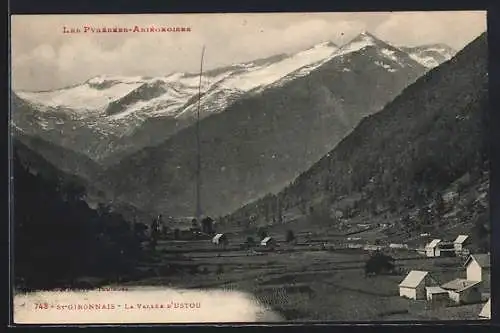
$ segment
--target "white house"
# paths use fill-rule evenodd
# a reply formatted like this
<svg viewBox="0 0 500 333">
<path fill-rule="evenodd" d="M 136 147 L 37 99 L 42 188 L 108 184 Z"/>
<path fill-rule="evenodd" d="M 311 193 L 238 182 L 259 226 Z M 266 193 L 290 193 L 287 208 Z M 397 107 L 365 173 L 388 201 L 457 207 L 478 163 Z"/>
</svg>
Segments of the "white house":
<svg viewBox="0 0 500 333">
<path fill-rule="evenodd" d="M 438 301 L 447 300 L 449 296 L 448 291 L 444 289 L 439 286 L 429 286 L 425 288 L 426 290 L 426 294 L 428 302 L 429 301 Z"/>
<path fill-rule="evenodd" d="M 448 293 L 450 299 L 457 304 L 461 304 L 476 303 L 481 301 L 481 292 L 479 288 L 481 283 L 480 281 L 472 281 L 458 278 L 442 285 L 441 288 L 445 289 Z"/>
<path fill-rule="evenodd" d="M 225 234 L 219 233 L 214 236 L 212 240 L 212 243 L 218 245 L 227 245 L 228 241 L 227 237 Z"/>
<path fill-rule="evenodd" d="M 438 256 L 439 253 L 438 246 L 441 241 L 440 239 L 433 239 L 432 241 L 425 246 L 425 252 L 427 257 L 434 257 Z M 436 253 L 437 251 L 438 253 Z"/>
<path fill-rule="evenodd" d="M 406 244 L 391 243 L 390 245 L 389 243 L 389 248 L 394 249 L 408 249 L 408 245 Z"/>
<path fill-rule="evenodd" d="M 467 280 L 476 281 L 485 281 L 489 282 L 490 270 L 491 267 L 490 256 L 489 254 L 474 254 L 469 256 L 464 265 L 466 268 L 467 276 Z"/>
<path fill-rule="evenodd" d="M 425 287 L 428 286 L 438 284 L 431 276 L 428 271 L 424 271 L 412 270 L 399 285 L 399 292 L 400 296 L 405 297 L 412 299 L 426 299 L 426 291 Z"/>
<path fill-rule="evenodd" d="M 465 246 L 468 245 L 468 241 L 469 237 L 468 235 L 460 235 L 459 234 L 453 243 L 454 244 L 454 248 L 456 252 L 460 252 L 465 249 Z"/>
<path fill-rule="evenodd" d="M 480 313 L 479 312 L 479 317 L 482 319 L 491 319 L 491 298 L 490 298 L 483 307 Z"/>
</svg>

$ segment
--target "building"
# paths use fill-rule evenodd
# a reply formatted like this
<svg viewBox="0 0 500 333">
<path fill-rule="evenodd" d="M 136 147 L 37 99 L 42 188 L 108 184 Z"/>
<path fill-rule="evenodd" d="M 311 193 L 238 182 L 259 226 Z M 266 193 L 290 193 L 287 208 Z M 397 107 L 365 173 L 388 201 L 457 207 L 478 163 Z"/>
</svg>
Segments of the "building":
<svg viewBox="0 0 500 333">
<path fill-rule="evenodd" d="M 491 319 L 491 297 L 486 303 L 479 314 L 479 317 L 482 319 Z"/>
<path fill-rule="evenodd" d="M 228 239 L 226 234 L 219 233 L 214 236 L 212 240 L 212 243 L 218 245 L 224 245 L 224 246 L 228 244 Z"/>
<path fill-rule="evenodd" d="M 454 244 L 454 248 L 457 253 L 459 253 L 465 249 L 465 245 L 466 247 L 468 244 L 469 236 L 467 235 L 459 235 L 455 240 L 453 243 Z"/>
<path fill-rule="evenodd" d="M 390 245 L 389 243 L 389 248 L 394 249 L 408 249 L 408 245 L 406 244 L 391 243 Z"/>
<path fill-rule="evenodd" d="M 464 265 L 466 268 L 467 276 L 467 280 L 476 281 L 485 281 L 489 280 L 491 264 L 490 259 L 490 254 L 474 254 L 469 256 Z"/>
<path fill-rule="evenodd" d="M 437 301 L 444 301 L 449 299 L 448 291 L 444 289 L 439 286 L 428 286 L 430 287 L 426 287 L 426 297 L 428 301 L 436 302 Z"/>
<path fill-rule="evenodd" d="M 422 271 L 412 270 L 399 285 L 399 292 L 400 296 L 409 298 L 417 300 L 422 299 L 426 299 L 426 291 L 425 287 L 433 285 L 437 285 L 437 281 L 426 271 Z"/>
<path fill-rule="evenodd" d="M 456 254 L 453 242 L 446 242 L 440 241 L 442 242 L 439 242 L 435 250 L 435 256 L 438 257 L 448 257 L 455 256 Z"/>
<path fill-rule="evenodd" d="M 433 239 L 432 241 L 425 246 L 425 253 L 427 257 L 436 257 L 436 251 L 438 248 L 438 246 L 441 241 L 440 239 Z"/>
<path fill-rule="evenodd" d="M 482 297 L 480 289 L 481 281 L 472 281 L 458 278 L 442 285 L 441 288 L 447 291 L 450 299 L 457 304 L 464 304 L 475 303 L 480 302 Z"/>
<path fill-rule="evenodd" d="M 276 242 L 275 239 L 269 236 L 261 240 L 260 246 L 270 247 L 271 248 L 276 246 Z"/>
<path fill-rule="evenodd" d="M 380 246 L 367 244 L 368 245 L 366 245 L 362 248 L 367 251 L 378 251 L 382 249 L 384 247 Z"/>
</svg>

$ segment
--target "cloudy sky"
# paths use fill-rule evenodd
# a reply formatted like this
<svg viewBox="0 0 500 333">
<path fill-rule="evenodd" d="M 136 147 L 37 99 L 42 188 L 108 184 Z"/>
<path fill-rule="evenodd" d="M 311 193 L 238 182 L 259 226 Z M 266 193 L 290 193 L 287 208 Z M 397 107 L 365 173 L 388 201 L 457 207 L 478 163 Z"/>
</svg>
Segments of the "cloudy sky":
<svg viewBox="0 0 500 333">
<path fill-rule="evenodd" d="M 345 43 L 362 31 L 368 31 L 391 44 L 410 46 L 432 43 L 445 43 L 458 50 L 486 30 L 486 11 L 460 12 L 301 13 L 233 14 L 165 14 L 143 15 L 47 15 L 13 16 L 11 21 L 12 87 L 17 90 L 48 90 L 78 83 L 100 74 L 153 76 L 179 72 L 198 72 L 202 45 L 206 45 L 205 68 L 209 69 L 264 57 L 283 52 L 295 52 L 321 42 L 332 41 L 338 44 Z M 132 27 L 137 26 L 142 27 L 189 27 L 191 32 L 127 33 L 90 33 L 64 34 L 62 28 L 105 27 Z"/>
</svg>

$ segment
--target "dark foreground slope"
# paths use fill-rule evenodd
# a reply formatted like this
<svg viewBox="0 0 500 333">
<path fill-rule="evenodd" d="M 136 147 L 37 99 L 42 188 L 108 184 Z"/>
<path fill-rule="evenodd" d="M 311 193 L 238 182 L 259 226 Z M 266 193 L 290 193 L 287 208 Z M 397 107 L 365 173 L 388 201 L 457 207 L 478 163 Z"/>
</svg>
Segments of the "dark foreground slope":
<svg viewBox="0 0 500 333">
<path fill-rule="evenodd" d="M 298 210 L 305 214 L 315 210 L 322 210 L 329 214 L 339 203 L 349 198 L 355 201 L 352 212 L 367 212 L 371 217 L 382 212 L 402 216 L 415 207 L 422 207 L 436 201 L 452 183 L 465 175 L 468 185 L 486 181 L 488 165 L 487 124 L 488 106 L 487 51 L 486 35 L 482 35 L 457 54 L 454 58 L 431 71 L 408 88 L 382 111 L 366 118 L 333 150 L 276 196 L 268 196 L 235 212 L 228 220 L 239 221 L 254 215 L 263 222 L 278 211 Z M 481 215 L 486 214 L 484 206 Z"/>
<path fill-rule="evenodd" d="M 13 215 L 14 271 L 16 288 L 25 289 L 45 289 L 76 286 L 79 278 L 90 276 L 112 281 L 125 274 L 132 272 L 135 262 L 141 254 L 139 238 L 120 215 L 109 212 L 108 207 L 102 206 L 97 209 L 91 209 L 84 199 L 85 191 L 78 178 L 63 173 L 18 141 L 14 141 L 13 171 L 14 179 L 13 190 L 14 204 Z"/>
</svg>

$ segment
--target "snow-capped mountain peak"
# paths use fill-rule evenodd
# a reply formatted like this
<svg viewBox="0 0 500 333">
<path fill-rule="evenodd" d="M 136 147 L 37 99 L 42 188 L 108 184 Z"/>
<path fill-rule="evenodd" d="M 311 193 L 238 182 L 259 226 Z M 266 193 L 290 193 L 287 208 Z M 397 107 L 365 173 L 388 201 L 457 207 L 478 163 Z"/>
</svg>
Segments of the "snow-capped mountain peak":
<svg viewBox="0 0 500 333">
<path fill-rule="evenodd" d="M 200 78 L 198 73 L 172 73 L 167 75 L 154 77 L 110 75 L 99 75 L 77 85 L 56 90 L 40 92 L 32 92 L 18 91 L 19 97 L 36 106 L 38 110 L 67 110 L 72 119 L 88 119 L 102 124 L 97 126 L 113 132 L 121 127 L 140 122 L 148 118 L 161 116 L 180 117 L 189 117 L 195 106 L 194 99 L 197 95 Z M 236 64 L 205 72 L 201 78 L 202 112 L 206 113 L 219 112 L 241 95 L 257 89 L 261 89 L 308 65 L 312 71 L 314 65 L 330 58 L 339 49 L 333 42 L 326 41 L 294 54 L 281 54 L 241 64 Z"/>
</svg>

